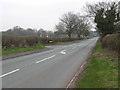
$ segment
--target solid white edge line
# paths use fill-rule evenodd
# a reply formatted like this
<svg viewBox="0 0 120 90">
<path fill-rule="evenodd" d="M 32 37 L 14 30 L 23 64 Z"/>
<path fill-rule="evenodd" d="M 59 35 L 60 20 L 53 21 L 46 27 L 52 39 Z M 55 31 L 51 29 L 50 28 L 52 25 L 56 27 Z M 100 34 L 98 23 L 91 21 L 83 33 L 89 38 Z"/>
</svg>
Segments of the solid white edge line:
<svg viewBox="0 0 120 90">
<path fill-rule="evenodd" d="M 5 74 L 1 75 L 0 74 L 0 78 L 1 78 L 8 75 L 16 72 L 20 70 L 21 69 L 17 69 L 15 70 L 14 70 Z"/>
<path fill-rule="evenodd" d="M 53 55 L 49 57 L 42 60 L 36 62 L 36 63 L 40 63 L 47 60 L 56 56 L 57 55 Z"/>
<path fill-rule="evenodd" d="M 69 87 L 76 77 L 78 73 L 76 73 L 72 79 L 67 86 L 66 89 L 69 88 Z"/>
<path fill-rule="evenodd" d="M 71 84 L 79 73 L 80 72 L 77 72 L 69 83 L 66 88 L 67 90 Z M 85 62 L 79 67 L 82 68 L 83 67 L 86 62 Z"/>
</svg>

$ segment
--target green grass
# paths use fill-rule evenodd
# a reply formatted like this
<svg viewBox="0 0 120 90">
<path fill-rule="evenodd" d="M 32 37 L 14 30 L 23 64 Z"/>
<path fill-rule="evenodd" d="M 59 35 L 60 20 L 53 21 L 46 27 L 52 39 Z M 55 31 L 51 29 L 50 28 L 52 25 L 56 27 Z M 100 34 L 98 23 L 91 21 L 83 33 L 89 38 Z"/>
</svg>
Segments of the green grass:
<svg viewBox="0 0 120 90">
<path fill-rule="evenodd" d="M 0 57 L 2 54 L 2 50 L 0 50 Z"/>
<path fill-rule="evenodd" d="M 118 61 L 117 56 L 112 56 L 112 53 L 110 51 L 102 49 L 101 46 L 100 42 L 98 42 L 93 52 L 93 55 L 92 55 L 90 63 L 89 63 L 87 68 L 82 78 L 78 83 L 76 87 L 77 88 L 118 88 Z"/>
<path fill-rule="evenodd" d="M 29 51 L 41 49 L 45 47 L 44 45 L 38 44 L 31 47 L 21 48 L 16 48 L 4 50 L 2 51 L 2 55 L 7 55 L 15 53 L 19 53 Z"/>
</svg>

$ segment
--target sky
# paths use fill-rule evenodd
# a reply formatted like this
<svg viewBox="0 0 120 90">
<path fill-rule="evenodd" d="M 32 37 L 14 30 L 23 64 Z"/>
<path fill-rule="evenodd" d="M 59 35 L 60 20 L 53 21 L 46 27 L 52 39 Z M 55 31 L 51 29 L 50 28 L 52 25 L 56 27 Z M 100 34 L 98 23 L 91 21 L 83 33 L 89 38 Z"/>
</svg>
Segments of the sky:
<svg viewBox="0 0 120 90">
<path fill-rule="evenodd" d="M 86 4 L 86 2 L 92 4 L 99 1 L 111 1 L 109 0 L 0 0 L 0 31 L 5 31 L 9 29 L 14 27 L 15 26 L 19 26 L 26 29 L 27 28 L 39 29 L 42 28 L 46 30 L 54 30 L 55 26 L 59 21 L 59 17 L 60 19 L 62 15 L 70 11 L 73 11 L 75 13 L 84 13 L 84 8 L 83 8 Z"/>
</svg>

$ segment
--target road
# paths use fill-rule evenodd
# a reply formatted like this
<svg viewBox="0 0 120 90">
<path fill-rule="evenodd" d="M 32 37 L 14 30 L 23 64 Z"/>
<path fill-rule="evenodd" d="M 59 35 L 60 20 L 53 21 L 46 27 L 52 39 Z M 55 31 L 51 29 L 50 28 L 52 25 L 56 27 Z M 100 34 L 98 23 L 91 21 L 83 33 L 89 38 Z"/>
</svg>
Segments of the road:
<svg viewBox="0 0 120 90">
<path fill-rule="evenodd" d="M 72 78 L 75 74 L 82 63 L 86 59 L 90 52 L 92 48 L 95 44 L 98 38 L 91 38 L 93 39 L 89 39 L 81 41 L 80 42 L 68 45 L 54 46 L 48 46 L 55 49 L 39 53 L 32 54 L 11 59 L 2 61 L 2 75 L 0 75 L 0 78 L 2 78 L 2 87 L 5 88 L 65 88 L 69 83 Z"/>
</svg>

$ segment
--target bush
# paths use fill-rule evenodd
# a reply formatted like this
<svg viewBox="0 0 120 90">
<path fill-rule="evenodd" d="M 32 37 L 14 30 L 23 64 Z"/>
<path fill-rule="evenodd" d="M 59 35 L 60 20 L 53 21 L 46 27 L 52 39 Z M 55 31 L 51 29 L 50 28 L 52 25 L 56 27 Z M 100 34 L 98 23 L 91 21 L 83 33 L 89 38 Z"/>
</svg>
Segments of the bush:
<svg viewBox="0 0 120 90">
<path fill-rule="evenodd" d="M 106 48 L 113 51 L 117 51 L 117 53 L 120 49 L 119 47 L 120 45 L 120 41 L 118 37 L 120 37 L 120 34 L 113 34 L 105 36 L 102 40 L 102 47 L 105 48 Z"/>
</svg>

